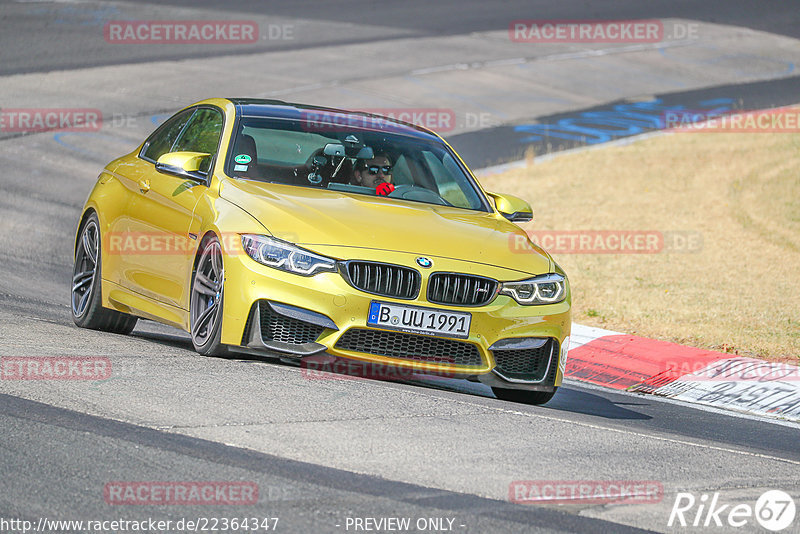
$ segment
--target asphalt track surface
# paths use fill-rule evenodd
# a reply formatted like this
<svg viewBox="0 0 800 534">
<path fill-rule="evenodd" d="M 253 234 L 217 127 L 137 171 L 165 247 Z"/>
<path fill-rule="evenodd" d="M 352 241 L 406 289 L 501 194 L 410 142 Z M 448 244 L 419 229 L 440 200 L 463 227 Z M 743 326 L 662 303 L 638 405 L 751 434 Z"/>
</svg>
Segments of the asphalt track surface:
<svg viewBox="0 0 800 534">
<path fill-rule="evenodd" d="M 704 91 L 714 97 L 744 95 L 761 105 L 791 103 L 794 61 L 799 57 L 797 11 L 791 3 L 727 2 L 723 13 L 709 2 L 620 2 L 602 9 L 585 3 L 410 2 L 378 7 L 373 3 L 226 2 L 227 12 L 209 2 L 146 3 L 8 2 L 0 3 L 0 106 L 6 108 L 75 106 L 96 107 L 126 124 L 89 135 L 0 133 L 0 348 L 3 356 L 108 356 L 114 365 L 111 379 L 100 382 L 0 381 L 0 518 L 96 520 L 122 518 L 279 517 L 278 532 L 348 532 L 347 519 L 373 517 L 450 518 L 457 532 L 601 532 L 705 530 L 666 527 L 677 492 L 719 493 L 724 503 L 753 503 L 766 489 L 780 489 L 800 500 L 799 426 L 706 410 L 654 398 L 566 383 L 551 403 L 541 408 L 498 401 L 485 387 L 440 379 L 417 383 L 310 377 L 296 367 L 265 359 L 215 359 L 194 354 L 186 334 L 145 321 L 128 337 L 79 330 L 72 325 L 68 305 L 72 238 L 81 206 L 101 166 L 136 145 L 163 114 L 204 96 L 277 93 L 308 102 L 346 106 L 367 98 L 370 106 L 447 106 L 491 112 L 494 124 L 487 128 L 456 127 L 451 136 L 475 165 L 512 160 L 521 148 L 494 130 L 534 118 L 544 122 L 656 94 L 687 104 Z M 510 74 L 498 62 L 521 54 L 504 43 L 509 20 L 537 18 L 660 18 L 699 21 L 707 41 L 632 51 L 603 47 L 603 56 L 593 56 L 593 46 L 528 53 L 535 76 L 516 70 L 522 95 L 501 80 Z M 111 46 L 94 37 L 108 19 L 258 18 L 260 24 L 294 24 L 307 38 L 260 44 L 248 50 L 209 47 Z M 256 506 L 112 506 L 103 501 L 103 485 L 113 481 L 210 481 L 255 481 L 261 491 Z M 664 484 L 662 502 L 631 505 L 576 504 L 531 506 L 508 503 L 509 485 L 515 480 L 651 480 Z M 422 79 L 419 70 L 473 60 L 483 64 Z M 607 80 L 612 72 L 639 73 L 624 84 Z M 516 112 L 525 98 L 537 105 Z M 482 91 L 464 86 L 471 79 Z"/>
<path fill-rule="evenodd" d="M 269 24 L 297 23 L 299 18 L 308 25 L 301 28 L 303 38 L 289 43 L 266 40 L 239 52 L 245 54 L 262 51 L 319 48 L 329 45 L 398 39 L 403 36 L 426 37 L 508 29 L 510 21 L 520 19 L 585 20 L 612 20 L 678 18 L 744 27 L 794 37 L 800 37 L 800 13 L 790 1 L 770 0 L 755 3 L 747 0 L 727 0 L 723 6 L 695 0 L 656 0 L 648 2 L 621 0 L 600 3 L 583 0 L 564 0 L 556 3 L 539 0 L 510 0 L 498 4 L 482 0 L 429 2 L 425 0 L 383 3 L 366 0 L 347 0 L 342 2 L 254 0 L 229 0 L 224 3 L 225 9 L 220 11 L 218 2 L 203 0 L 167 0 L 160 2 L 89 2 L 87 7 L 71 1 L 50 3 L 3 0 L 0 4 L 10 11 L 14 28 L 0 35 L 0 74 L 7 74 L 192 57 L 207 57 L 211 54 L 230 55 L 230 48 L 184 45 L 178 51 L 158 45 L 110 49 L 102 43 L 86 39 L 86 29 L 110 19 L 143 19 L 142 12 L 149 19 L 161 20 L 160 14 L 192 14 L 195 19 L 249 19 L 254 16 Z"/>
</svg>

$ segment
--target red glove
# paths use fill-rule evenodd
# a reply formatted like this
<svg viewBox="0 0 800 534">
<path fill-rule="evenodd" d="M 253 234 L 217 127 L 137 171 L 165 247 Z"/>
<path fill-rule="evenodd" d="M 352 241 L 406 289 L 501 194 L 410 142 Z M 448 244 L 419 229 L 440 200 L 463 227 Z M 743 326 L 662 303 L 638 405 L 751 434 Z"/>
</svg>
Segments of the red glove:
<svg viewBox="0 0 800 534">
<path fill-rule="evenodd" d="M 393 184 L 386 182 L 379 184 L 376 188 L 376 195 L 387 196 L 394 191 L 395 187 Z"/>
</svg>

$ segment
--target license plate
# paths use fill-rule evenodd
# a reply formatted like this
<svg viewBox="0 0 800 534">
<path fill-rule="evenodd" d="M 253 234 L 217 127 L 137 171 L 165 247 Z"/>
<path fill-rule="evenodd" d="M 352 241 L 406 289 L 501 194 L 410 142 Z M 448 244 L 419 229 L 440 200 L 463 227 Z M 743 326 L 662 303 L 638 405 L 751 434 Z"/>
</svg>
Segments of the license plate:
<svg viewBox="0 0 800 534">
<path fill-rule="evenodd" d="M 371 301 L 367 323 L 371 326 L 400 331 L 414 333 L 461 338 L 468 338 L 471 320 L 471 314 L 463 312 L 455 312 L 375 301 Z"/>
</svg>

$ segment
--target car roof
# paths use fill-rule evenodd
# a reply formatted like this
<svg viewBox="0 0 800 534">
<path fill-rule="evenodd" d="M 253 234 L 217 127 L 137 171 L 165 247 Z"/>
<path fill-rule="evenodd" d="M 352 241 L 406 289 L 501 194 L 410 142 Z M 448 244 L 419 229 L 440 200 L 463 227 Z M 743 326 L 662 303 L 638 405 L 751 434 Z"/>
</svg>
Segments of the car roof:
<svg viewBox="0 0 800 534">
<path fill-rule="evenodd" d="M 236 107 L 238 116 L 307 120 L 315 121 L 321 123 L 332 122 L 336 124 L 349 125 L 362 129 L 395 133 L 430 140 L 440 141 L 439 137 L 433 132 L 423 127 L 395 119 L 372 113 L 287 102 L 270 99 L 238 98 L 228 98 Z"/>
</svg>

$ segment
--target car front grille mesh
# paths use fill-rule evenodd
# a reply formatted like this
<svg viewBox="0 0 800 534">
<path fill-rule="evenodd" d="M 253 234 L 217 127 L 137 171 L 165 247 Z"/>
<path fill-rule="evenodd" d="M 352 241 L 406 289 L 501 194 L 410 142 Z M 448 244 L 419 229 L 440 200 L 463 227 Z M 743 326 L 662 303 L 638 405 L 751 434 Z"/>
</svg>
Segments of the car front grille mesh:
<svg viewBox="0 0 800 534">
<path fill-rule="evenodd" d="M 427 301 L 434 303 L 452 305 L 479 306 L 488 303 L 495 295 L 497 288 L 497 281 L 490 279 L 472 275 L 452 273 L 433 273 L 430 278 L 427 287 Z"/>
<path fill-rule="evenodd" d="M 259 301 L 260 315 L 259 319 L 263 342 L 274 341 L 295 344 L 301 344 L 313 342 L 323 333 L 324 327 L 312 324 L 301 320 L 276 313 L 270 306 L 267 301 Z M 252 315 L 246 327 L 243 338 L 243 344 L 247 343 L 252 327 Z"/>
<path fill-rule="evenodd" d="M 369 293 L 389 297 L 404 299 L 412 299 L 416 297 L 419 291 L 421 278 L 419 272 L 410 268 L 396 265 L 358 261 L 347 262 L 346 268 L 350 283 L 356 288 Z"/>
<path fill-rule="evenodd" d="M 357 328 L 351 328 L 342 335 L 336 343 L 335 348 L 339 349 L 388 357 L 421 361 L 435 363 L 471 366 L 481 365 L 482 360 L 477 346 L 471 343 L 422 335 Z"/>
<path fill-rule="evenodd" d="M 546 343 L 537 349 L 501 350 L 492 351 L 496 364 L 497 369 L 504 377 L 514 379 L 536 381 L 540 381 L 544 378 L 549 366 L 548 380 L 554 383 L 557 365 L 558 349 L 558 344 L 555 340 L 551 339 Z"/>
</svg>

